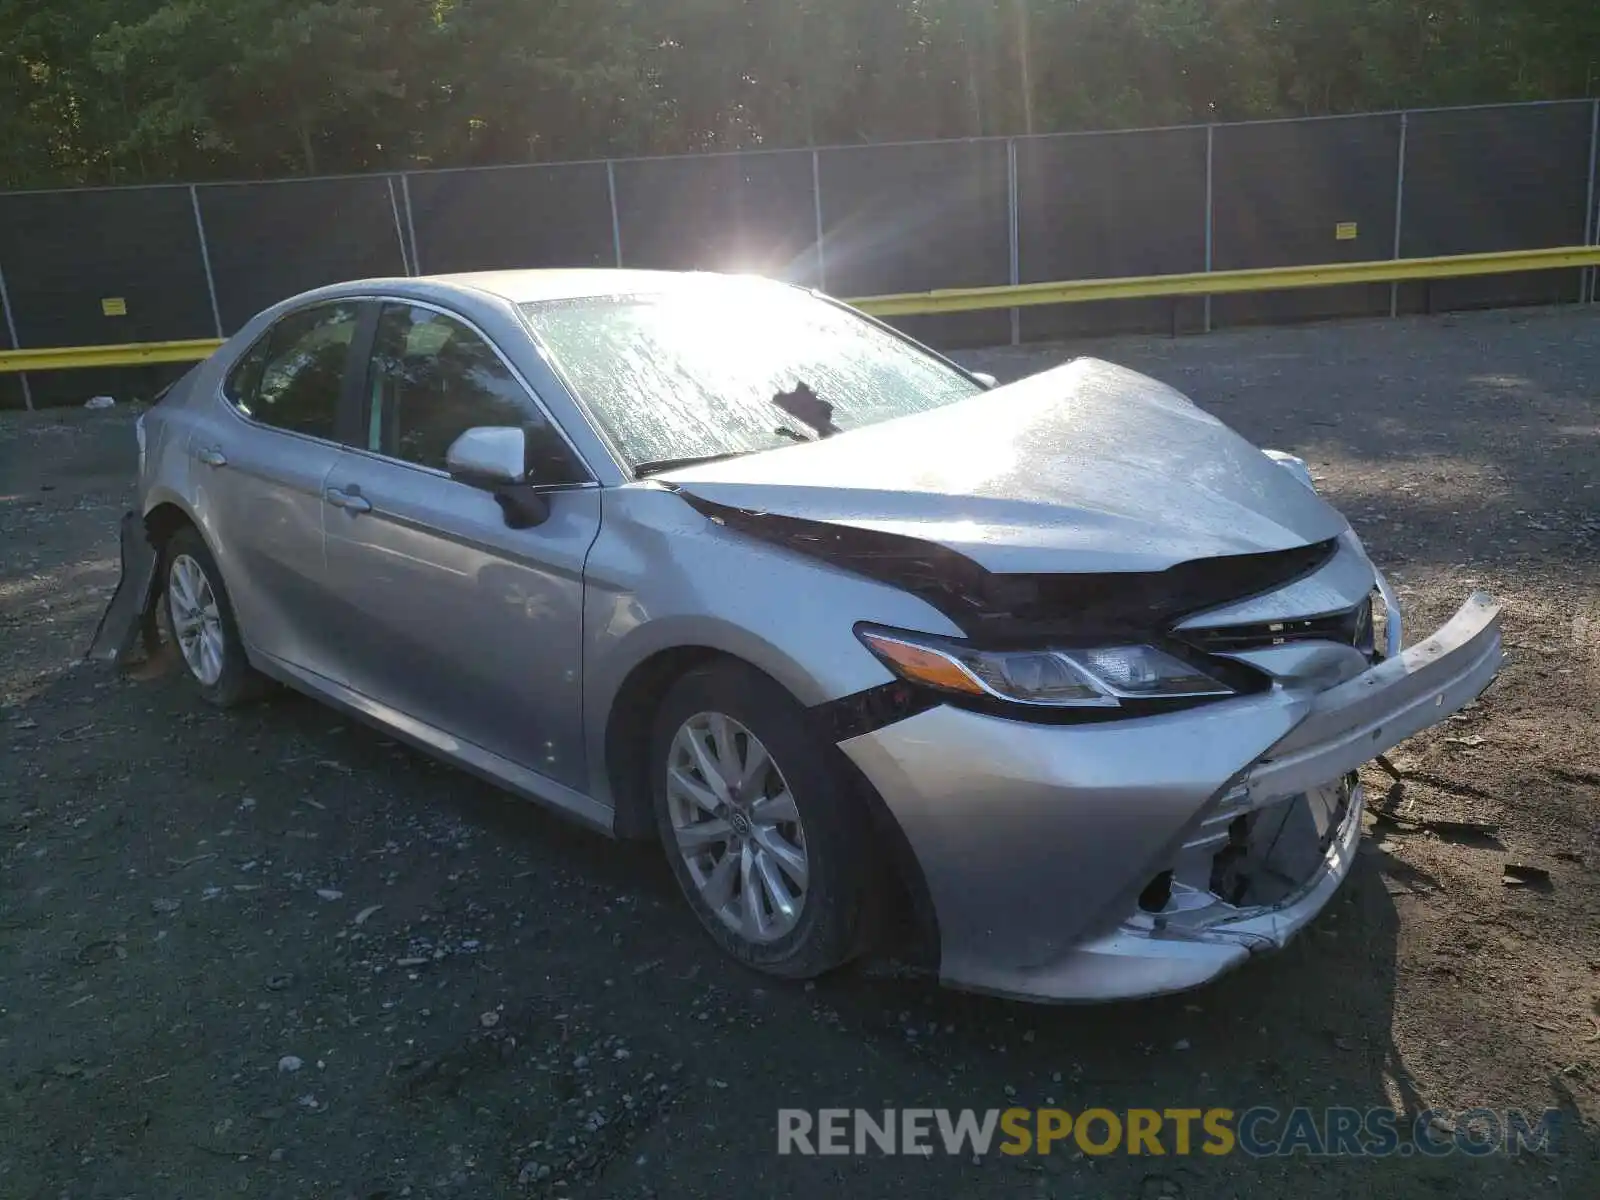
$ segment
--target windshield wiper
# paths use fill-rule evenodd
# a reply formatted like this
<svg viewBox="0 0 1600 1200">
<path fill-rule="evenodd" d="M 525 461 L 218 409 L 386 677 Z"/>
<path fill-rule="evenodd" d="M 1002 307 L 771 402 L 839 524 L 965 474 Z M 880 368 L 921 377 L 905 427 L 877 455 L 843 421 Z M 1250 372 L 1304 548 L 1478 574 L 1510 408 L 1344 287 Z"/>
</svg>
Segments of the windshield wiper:
<svg viewBox="0 0 1600 1200">
<path fill-rule="evenodd" d="M 663 471 L 711 463 L 751 454 L 762 453 L 779 447 L 760 447 L 695 456 L 648 461 L 637 465 L 633 468 L 636 477 L 641 477 Z M 774 434 L 794 442 L 810 444 L 815 439 L 785 426 L 779 426 L 772 430 Z"/>
<path fill-rule="evenodd" d="M 670 470 L 706 464 L 761 452 L 763 448 L 755 448 L 684 457 L 648 461 L 635 465 L 633 470 L 636 477 L 642 477 Z"/>
</svg>

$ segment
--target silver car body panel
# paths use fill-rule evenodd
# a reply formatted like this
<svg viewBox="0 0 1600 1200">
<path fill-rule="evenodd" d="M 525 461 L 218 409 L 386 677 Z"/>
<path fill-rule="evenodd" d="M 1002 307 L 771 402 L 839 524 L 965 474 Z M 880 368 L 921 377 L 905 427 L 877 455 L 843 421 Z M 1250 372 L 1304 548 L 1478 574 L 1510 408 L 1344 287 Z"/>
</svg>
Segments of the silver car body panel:
<svg viewBox="0 0 1600 1200">
<path fill-rule="evenodd" d="M 573 271 L 365 281 L 310 292 L 262 313 L 151 410 L 140 488 L 143 513 L 170 503 L 190 516 L 218 557 L 252 661 L 264 671 L 448 760 L 602 829 L 613 829 L 617 807 L 607 763 L 607 723 L 630 676 L 662 653 L 704 648 L 747 660 L 812 708 L 870 691 L 895 679 L 854 635 L 857 622 L 955 638 L 954 619 L 904 588 L 731 527 L 717 508 L 901 535 L 951 550 L 990 572 L 1148 572 L 1207 557 L 1299 548 L 1337 538 L 1337 551 L 1301 579 L 1183 618 L 1178 633 L 1347 612 L 1379 588 L 1389 618 L 1390 660 L 1373 667 L 1357 647 L 1330 641 L 1253 646 L 1233 655 L 1271 676 L 1270 689 L 1175 712 L 1088 724 L 1036 724 L 939 704 L 841 742 L 913 849 L 938 930 L 940 975 L 950 984 L 1048 999 L 1108 998 L 1188 987 L 1286 939 L 1319 909 L 1350 867 L 1362 800 L 1343 780 L 1356 765 L 1465 704 L 1488 684 L 1501 660 L 1496 610 L 1476 598 L 1436 636 L 1399 654 L 1399 606 L 1343 518 L 1301 480 L 1164 385 L 1105 363 L 1084 360 L 940 409 L 816 442 L 634 480 L 531 335 L 516 306 L 534 299 L 680 287 L 679 274 Z M 553 492 L 549 522 L 514 531 L 487 493 L 422 468 L 253 423 L 220 396 L 229 367 L 279 315 L 309 304 L 349 299 L 429 304 L 464 319 L 489 341 L 566 436 L 595 482 Z M 1305 825 L 1293 894 L 1236 905 L 1208 890 L 1222 848 L 1260 814 Z M 1170 895 L 1153 910 L 1140 906 L 1154 874 L 1170 879 Z"/>
<path fill-rule="evenodd" d="M 597 487 L 575 487 L 550 493 L 550 519 L 535 529 L 509 529 L 492 494 L 424 468 L 352 450 L 340 456 L 325 479 L 328 493 L 361 498 L 368 507 L 357 509 L 342 500 L 325 511 L 327 596 L 320 616 L 337 648 L 339 677 L 366 697 L 506 759 L 537 770 L 567 787 L 587 786 L 582 734 L 583 568 L 600 526 L 601 494 Z"/>
<path fill-rule="evenodd" d="M 611 833 L 614 810 L 579 791 L 564 786 L 547 776 L 489 751 L 340 684 L 299 667 L 264 656 L 253 657 L 254 666 L 276 680 L 311 695 L 384 730 L 411 745 L 468 770 L 475 775 L 549 807 L 603 832 Z"/>
<path fill-rule="evenodd" d="M 193 440 L 196 451 L 203 443 L 227 459 L 224 467 L 200 466 L 192 498 L 193 510 L 204 530 L 215 531 L 245 528 L 252 531 L 250 538 L 217 537 L 212 543 L 225 579 L 241 581 L 234 604 L 241 627 L 250 629 L 253 643 L 275 657 L 305 662 L 327 662 L 334 649 L 323 610 L 328 591 L 322 517 L 324 481 L 341 453 L 337 445 L 258 428 L 240 431 L 196 429 Z"/>
<path fill-rule="evenodd" d="M 1168 386 L 1110 363 L 1081 359 L 962 402 L 803 445 L 665 473 L 660 477 L 700 498 L 720 505 L 916 537 L 959 552 L 990 571 L 1010 573 L 1158 571 L 1192 559 L 1293 548 L 1339 536 L 1349 528 L 1342 516 L 1289 472 Z"/>
<path fill-rule="evenodd" d="M 652 483 L 640 483 L 603 492 L 604 520 L 587 563 L 585 612 L 585 723 L 591 768 L 590 794 L 610 801 L 604 742 L 608 714 L 628 674 L 659 652 L 699 646 L 741 658 L 769 674 L 808 708 L 893 681 L 893 675 L 855 638 L 854 623 L 861 620 L 955 636 L 961 633 L 950 619 L 911 594 L 823 562 L 749 539 L 698 513 L 670 490 Z"/>
</svg>

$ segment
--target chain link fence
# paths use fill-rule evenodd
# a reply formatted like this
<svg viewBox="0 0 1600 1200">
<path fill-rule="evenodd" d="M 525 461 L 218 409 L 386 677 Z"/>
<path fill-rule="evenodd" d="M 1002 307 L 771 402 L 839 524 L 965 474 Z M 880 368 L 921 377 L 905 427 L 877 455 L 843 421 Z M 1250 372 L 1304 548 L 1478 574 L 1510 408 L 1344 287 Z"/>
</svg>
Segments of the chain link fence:
<svg viewBox="0 0 1600 1200">
<path fill-rule="evenodd" d="M 507 268 L 608 266 L 757 271 L 851 297 L 929 289 L 1357 261 L 1595 244 L 1598 102 L 1588 100 L 1169 128 L 284 180 L 0 194 L 0 349 L 225 337 L 266 305 L 313 286 L 351 278 Z M 945 347 L 1136 331 L 1194 332 L 1235 325 L 1593 299 L 1590 272 L 1572 270 L 1395 284 L 1372 284 L 1210 297 L 1129 300 L 896 320 L 913 335 Z M 75 404 L 101 391 L 126 399 L 147 394 L 181 368 L 153 367 L 0 377 L 0 406 Z"/>
</svg>

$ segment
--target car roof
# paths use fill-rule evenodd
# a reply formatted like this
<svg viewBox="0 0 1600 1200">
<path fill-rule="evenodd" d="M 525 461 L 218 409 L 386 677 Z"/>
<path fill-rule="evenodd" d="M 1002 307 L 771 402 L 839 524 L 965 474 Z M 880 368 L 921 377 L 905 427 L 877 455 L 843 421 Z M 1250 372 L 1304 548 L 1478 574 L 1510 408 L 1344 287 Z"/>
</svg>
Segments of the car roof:
<svg viewBox="0 0 1600 1200">
<path fill-rule="evenodd" d="M 750 281 L 755 277 L 706 272 L 640 270 L 609 268 L 504 270 L 459 273 L 420 277 L 416 282 L 468 288 L 489 293 L 517 304 L 608 295 L 668 292 L 720 282 Z"/>
<path fill-rule="evenodd" d="M 786 289 L 795 285 L 757 275 L 690 271 L 664 271 L 606 268 L 572 268 L 481 271 L 409 277 L 378 277 L 328 284 L 283 301 L 261 314 L 275 317 L 288 308 L 376 292 L 437 303 L 460 302 L 470 297 L 489 297 L 516 305 L 604 296 L 682 294 L 698 290 L 752 287 Z"/>
</svg>

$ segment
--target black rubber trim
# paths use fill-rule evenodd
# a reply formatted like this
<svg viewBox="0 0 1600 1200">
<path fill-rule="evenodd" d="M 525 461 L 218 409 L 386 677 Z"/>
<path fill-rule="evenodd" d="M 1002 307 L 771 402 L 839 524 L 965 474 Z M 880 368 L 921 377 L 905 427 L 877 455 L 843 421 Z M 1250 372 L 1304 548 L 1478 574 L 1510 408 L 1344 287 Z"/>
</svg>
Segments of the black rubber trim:
<svg viewBox="0 0 1600 1200">
<path fill-rule="evenodd" d="M 953 707 L 1008 721 L 1036 725 L 1071 726 L 1106 724 L 1181 711 L 1235 698 L 1242 692 L 1225 695 L 1142 700 L 1122 699 L 1116 707 L 1058 707 L 1021 704 L 989 697 L 972 697 L 938 693 L 941 702 Z"/>
<path fill-rule="evenodd" d="M 943 702 L 943 698 L 931 690 L 897 680 L 815 706 L 808 711 L 818 736 L 830 744 L 836 744 L 925 712 Z"/>
</svg>

